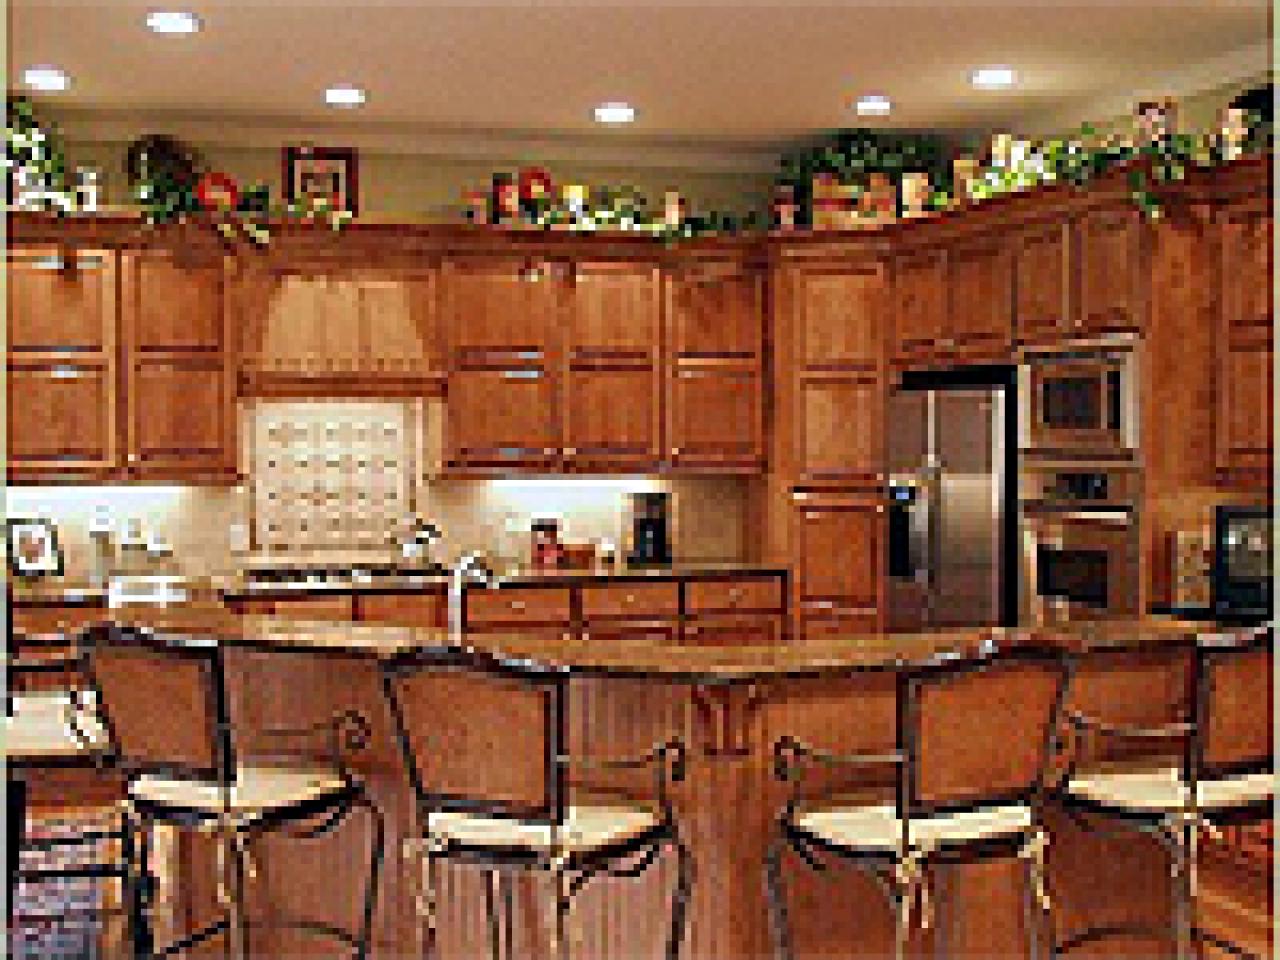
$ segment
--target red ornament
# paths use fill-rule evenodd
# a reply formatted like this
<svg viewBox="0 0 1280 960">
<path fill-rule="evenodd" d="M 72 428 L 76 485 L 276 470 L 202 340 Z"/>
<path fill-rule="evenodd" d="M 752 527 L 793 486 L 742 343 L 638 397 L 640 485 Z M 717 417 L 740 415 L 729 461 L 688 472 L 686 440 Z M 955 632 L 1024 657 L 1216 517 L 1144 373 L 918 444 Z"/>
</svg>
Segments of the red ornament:
<svg viewBox="0 0 1280 960">
<path fill-rule="evenodd" d="M 538 200 L 552 196 L 553 186 L 549 173 L 544 169 L 539 167 L 525 167 L 520 170 L 518 176 L 518 191 L 519 199 L 523 201 Z"/>
<path fill-rule="evenodd" d="M 203 175 L 198 182 L 196 188 L 197 199 L 202 207 L 209 210 L 235 210 L 239 201 L 239 190 L 234 180 L 227 175 L 219 172 L 210 172 Z"/>
</svg>

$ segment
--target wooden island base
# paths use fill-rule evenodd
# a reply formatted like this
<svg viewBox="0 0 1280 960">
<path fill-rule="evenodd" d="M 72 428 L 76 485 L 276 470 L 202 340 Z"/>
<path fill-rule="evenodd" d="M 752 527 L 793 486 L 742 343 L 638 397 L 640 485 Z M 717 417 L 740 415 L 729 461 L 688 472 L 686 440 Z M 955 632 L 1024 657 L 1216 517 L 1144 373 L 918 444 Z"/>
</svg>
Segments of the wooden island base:
<svg viewBox="0 0 1280 960">
<path fill-rule="evenodd" d="M 570 683 L 570 753 L 582 757 L 635 756 L 676 735 L 691 745 L 688 778 L 676 788 L 675 802 L 685 841 L 693 854 L 697 869 L 685 956 L 699 959 L 772 957 L 763 875 L 764 855 L 783 796 L 771 770 L 771 746 L 784 732 L 831 750 L 879 752 L 895 743 L 892 669 L 724 680 L 719 683 L 680 675 L 614 676 L 585 673 Z M 299 648 L 268 651 L 233 647 L 228 652 L 234 719 L 249 755 L 261 747 L 255 732 L 273 727 L 298 727 L 348 709 L 359 711 L 373 725 L 372 743 L 358 758 L 358 767 L 388 819 L 389 840 L 378 905 L 374 956 L 385 959 L 420 956 L 415 869 L 402 855 L 402 840 L 415 834 L 410 798 L 381 692 L 377 659 L 363 653 Z M 1103 841 L 1051 810 L 1050 887 L 1058 936 L 1070 935 L 1086 918 L 1161 925 L 1167 922 L 1168 860 L 1154 842 L 1137 834 Z M 819 875 L 788 860 L 785 871 L 797 957 L 892 957 L 894 922 L 882 892 L 861 873 L 839 864 Z M 914 937 L 911 952 L 922 956 L 939 936 L 947 954 L 979 958 L 1026 956 L 1020 862 L 952 868 L 932 880 L 934 911 L 931 929 Z M 275 840 L 258 850 L 258 876 L 249 894 L 255 910 L 289 910 L 346 922 L 357 904 L 368 825 L 353 822 L 326 841 Z M 578 958 L 660 957 L 675 860 L 664 855 L 662 864 L 636 879 L 595 879 L 579 897 L 570 927 Z M 1085 660 L 1072 687 L 1071 702 L 1125 704 L 1126 721 L 1158 721 L 1172 684 L 1183 682 L 1185 664 L 1147 653 L 1110 651 Z M 440 957 L 488 957 L 485 880 L 477 870 L 447 867 L 440 904 Z M 213 901 L 212 867 L 206 839 L 187 837 L 177 846 L 175 916 L 195 920 Z M 522 880 L 515 885 L 516 957 L 547 956 L 546 886 Z M 1168 952 L 1156 941 L 1127 940 L 1080 950 L 1079 956 L 1162 956 Z M 258 941 L 259 956 L 320 956 L 305 944 Z M 637 784 L 592 784 L 629 790 Z"/>
</svg>

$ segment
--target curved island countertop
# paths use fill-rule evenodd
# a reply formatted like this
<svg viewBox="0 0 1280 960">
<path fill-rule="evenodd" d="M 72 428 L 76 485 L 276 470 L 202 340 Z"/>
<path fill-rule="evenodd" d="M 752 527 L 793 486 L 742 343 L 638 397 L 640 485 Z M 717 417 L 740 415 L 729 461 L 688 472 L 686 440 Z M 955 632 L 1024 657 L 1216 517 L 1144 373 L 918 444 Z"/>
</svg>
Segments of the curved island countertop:
<svg viewBox="0 0 1280 960">
<path fill-rule="evenodd" d="M 198 642 L 214 641 L 233 646 L 390 659 L 417 651 L 459 652 L 481 664 L 508 664 L 586 675 L 717 683 L 918 667 L 949 660 L 993 658 L 1016 648 L 1042 647 L 1079 655 L 1114 650 L 1136 650 L 1207 642 L 1226 633 L 1237 635 L 1240 630 L 1162 617 L 1074 624 L 1053 627 L 952 629 L 917 633 L 857 633 L 814 640 L 797 640 L 773 646 L 628 643 L 613 644 L 570 634 L 550 635 L 530 632 L 468 633 L 459 640 L 446 630 L 236 614 L 216 604 L 189 604 L 170 608 L 127 608 L 106 612 L 101 623 L 121 628 L 148 629 Z"/>
</svg>

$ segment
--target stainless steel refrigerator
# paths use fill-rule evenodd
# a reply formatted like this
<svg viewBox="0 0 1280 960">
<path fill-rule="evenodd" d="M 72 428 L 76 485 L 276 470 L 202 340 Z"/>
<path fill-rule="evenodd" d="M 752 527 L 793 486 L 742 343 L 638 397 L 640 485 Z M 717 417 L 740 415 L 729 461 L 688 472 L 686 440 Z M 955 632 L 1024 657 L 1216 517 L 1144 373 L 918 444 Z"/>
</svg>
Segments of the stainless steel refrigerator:
<svg viewBox="0 0 1280 960">
<path fill-rule="evenodd" d="M 1016 380 L 1012 368 L 994 367 L 966 371 L 904 374 L 902 384 L 889 398 L 886 422 L 889 470 L 889 630 L 904 631 L 946 627 L 1015 625 L 1017 617 L 1016 506 L 1016 434 L 1014 430 Z"/>
</svg>

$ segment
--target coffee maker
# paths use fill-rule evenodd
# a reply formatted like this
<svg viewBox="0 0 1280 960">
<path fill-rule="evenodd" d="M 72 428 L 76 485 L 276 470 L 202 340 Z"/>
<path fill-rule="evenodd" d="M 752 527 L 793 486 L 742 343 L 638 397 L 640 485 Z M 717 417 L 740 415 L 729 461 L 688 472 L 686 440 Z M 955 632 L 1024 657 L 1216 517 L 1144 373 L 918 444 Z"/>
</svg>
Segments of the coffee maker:
<svg viewBox="0 0 1280 960">
<path fill-rule="evenodd" d="M 666 492 L 644 492 L 629 494 L 631 521 L 631 541 L 626 562 L 632 566 L 661 566 L 670 565 L 672 561 L 670 533 L 671 493 Z"/>
</svg>

